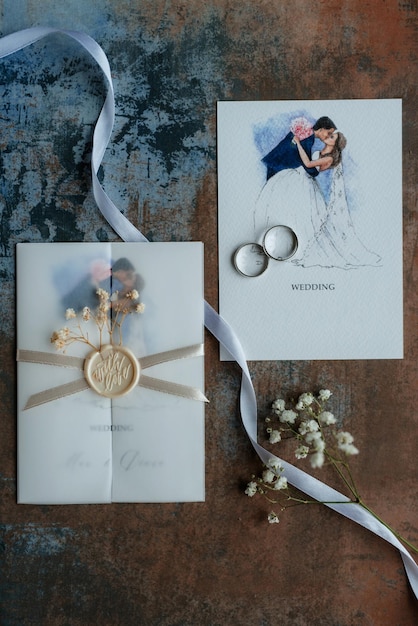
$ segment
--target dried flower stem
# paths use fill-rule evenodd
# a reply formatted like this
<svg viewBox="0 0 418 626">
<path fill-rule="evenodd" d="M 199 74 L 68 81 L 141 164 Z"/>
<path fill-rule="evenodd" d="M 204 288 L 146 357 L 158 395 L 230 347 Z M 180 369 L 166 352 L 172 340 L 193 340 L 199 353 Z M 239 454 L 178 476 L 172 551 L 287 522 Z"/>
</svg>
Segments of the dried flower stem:
<svg viewBox="0 0 418 626">
<path fill-rule="evenodd" d="M 80 319 L 74 309 L 67 309 L 66 314 L 66 320 L 77 319 L 77 325 L 78 333 L 66 327 L 54 332 L 51 337 L 51 341 L 55 346 L 57 350 L 65 350 L 65 348 L 75 342 L 80 342 L 89 346 L 94 350 L 100 352 L 104 344 L 104 334 L 106 331 L 108 338 L 108 344 L 122 346 L 122 325 L 127 315 L 131 313 L 142 313 L 144 310 L 144 304 L 137 302 L 139 295 L 135 289 L 126 294 L 121 302 L 118 301 L 112 302 L 110 294 L 103 289 L 99 288 L 96 292 L 99 300 L 98 308 L 93 312 L 88 307 L 84 307 L 82 314 L 82 320 L 86 323 L 91 321 L 95 324 L 98 335 L 98 345 L 93 344 L 89 339 L 88 333 L 83 330 Z M 116 343 L 115 339 L 116 331 L 118 335 L 118 342 Z"/>
<path fill-rule="evenodd" d="M 304 504 L 355 504 L 359 505 L 390 531 L 398 539 L 413 552 L 418 554 L 418 548 L 388 524 L 365 503 L 360 495 L 347 458 L 359 453 L 353 443 L 354 439 L 350 433 L 335 429 L 336 420 L 333 414 L 324 410 L 325 403 L 332 394 L 327 390 L 321 390 L 317 396 L 311 393 L 305 393 L 300 396 L 294 408 L 287 410 L 285 401 L 279 398 L 272 403 L 273 417 L 266 418 L 267 428 L 271 443 L 278 444 L 282 439 L 282 433 L 294 439 L 298 445 L 294 453 L 297 459 L 309 458 L 313 468 L 321 468 L 326 461 L 334 470 L 350 494 L 345 501 L 323 501 L 304 498 L 299 491 L 288 485 L 282 464 L 274 457 L 259 478 L 253 476 L 245 492 L 250 498 L 259 492 L 270 504 L 278 504 L 282 511 L 293 506 Z M 274 511 L 267 516 L 270 523 L 276 523 L 280 520 Z M 273 427 L 273 419 L 279 420 L 277 426 Z M 272 498 L 273 492 L 280 497 Z"/>
</svg>

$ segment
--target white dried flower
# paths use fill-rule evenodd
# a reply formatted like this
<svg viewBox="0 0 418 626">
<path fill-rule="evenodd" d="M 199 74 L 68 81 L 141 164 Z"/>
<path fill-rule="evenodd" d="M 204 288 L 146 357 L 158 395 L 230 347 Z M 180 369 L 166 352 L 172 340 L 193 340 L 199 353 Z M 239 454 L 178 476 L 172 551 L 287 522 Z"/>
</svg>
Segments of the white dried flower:
<svg viewBox="0 0 418 626">
<path fill-rule="evenodd" d="M 343 444 L 349 444 L 353 442 L 354 438 L 349 432 L 345 431 L 341 431 L 336 434 L 336 436 L 337 442 Z"/>
<path fill-rule="evenodd" d="M 313 449 L 317 452 L 323 452 L 326 446 L 325 441 L 322 436 L 321 432 L 318 431 L 314 432 L 306 433 L 305 440 L 308 445 L 312 445 Z"/>
<path fill-rule="evenodd" d="M 312 432 L 308 432 L 305 436 L 305 440 L 307 444 L 313 444 L 315 448 L 317 443 L 317 442 L 321 440 L 322 440 L 322 435 L 320 431 L 316 431 Z"/>
<path fill-rule="evenodd" d="M 250 484 L 249 482 L 245 491 L 245 494 L 249 496 L 249 497 L 253 497 L 257 492 L 257 484 L 255 481 L 251 481 Z"/>
<path fill-rule="evenodd" d="M 91 313 L 90 308 L 86 306 L 86 307 L 83 308 L 82 313 L 82 319 L 85 321 L 89 321 L 91 317 Z"/>
<path fill-rule="evenodd" d="M 306 458 L 309 452 L 309 448 L 308 447 L 304 445 L 300 445 L 295 451 L 295 457 L 298 459 L 302 459 Z"/>
<path fill-rule="evenodd" d="M 142 314 L 144 312 L 145 308 L 145 304 L 141 303 L 139 303 L 135 305 L 135 307 L 134 312 Z"/>
<path fill-rule="evenodd" d="M 335 417 L 331 412 L 327 411 L 322 411 L 318 416 L 318 420 L 320 423 L 328 426 L 336 423 L 336 421 Z"/>
<path fill-rule="evenodd" d="M 298 431 L 302 436 L 306 435 L 306 434 L 308 431 L 307 427 L 307 423 L 306 421 L 302 421 L 299 426 Z"/>
<path fill-rule="evenodd" d="M 314 432 L 319 430 L 319 426 L 316 420 L 310 419 L 312 420 L 306 420 L 302 422 L 301 423 L 298 430 L 301 435 L 306 435 L 307 433 Z"/>
<path fill-rule="evenodd" d="M 282 472 L 284 469 L 284 468 L 280 460 L 276 458 L 271 458 L 268 463 L 268 466 L 272 468 L 276 473 Z"/>
<path fill-rule="evenodd" d="M 351 456 L 359 453 L 359 451 L 353 444 L 354 438 L 348 431 L 342 431 L 338 433 L 337 432 L 336 436 L 338 448 L 346 454 Z"/>
<path fill-rule="evenodd" d="M 268 484 L 273 482 L 276 476 L 274 472 L 269 469 L 267 469 L 263 472 L 262 476 L 263 482 L 267 483 Z"/>
<path fill-rule="evenodd" d="M 359 449 L 355 446 L 352 444 L 348 444 L 341 448 L 344 453 L 348 456 L 359 454 Z"/>
<path fill-rule="evenodd" d="M 276 513 L 272 512 L 271 511 L 268 515 L 268 521 L 270 524 L 279 523 L 279 519 Z"/>
<path fill-rule="evenodd" d="M 288 486 L 288 482 L 286 477 L 285 476 L 281 476 L 279 477 L 278 477 L 274 484 L 274 489 L 277 490 L 283 490 L 287 488 Z"/>
<path fill-rule="evenodd" d="M 281 435 L 280 431 L 276 430 L 271 430 L 269 438 L 270 443 L 277 443 L 281 441 Z"/>
<path fill-rule="evenodd" d="M 284 423 L 293 424 L 294 424 L 298 416 L 296 412 L 292 410 L 284 410 L 281 414 L 279 418 L 280 422 Z"/>
<path fill-rule="evenodd" d="M 274 412 L 277 414 L 281 413 L 285 408 L 285 402 L 283 399 L 277 398 L 272 404 L 273 413 Z"/>
<path fill-rule="evenodd" d="M 318 394 L 319 400 L 324 401 L 328 400 L 332 394 L 330 390 L 326 389 L 321 389 Z"/>
<path fill-rule="evenodd" d="M 321 452 L 315 452 L 315 453 L 311 455 L 310 459 L 311 467 L 314 468 L 320 468 L 323 466 L 325 457 L 323 453 Z"/>
<path fill-rule="evenodd" d="M 313 403 L 314 399 L 313 393 L 309 392 L 308 393 L 304 393 L 299 396 L 297 406 L 296 404 L 296 409 L 298 410 L 302 410 L 309 406 Z"/>
<path fill-rule="evenodd" d="M 74 309 L 72 308 L 67 308 L 65 313 L 65 317 L 67 320 L 76 318 L 76 313 Z"/>
</svg>

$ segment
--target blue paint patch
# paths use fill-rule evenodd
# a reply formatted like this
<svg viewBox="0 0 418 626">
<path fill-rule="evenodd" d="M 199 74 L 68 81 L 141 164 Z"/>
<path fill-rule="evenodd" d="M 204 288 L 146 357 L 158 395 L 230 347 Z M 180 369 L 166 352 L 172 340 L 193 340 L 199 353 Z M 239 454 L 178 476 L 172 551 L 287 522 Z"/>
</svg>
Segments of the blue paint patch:
<svg viewBox="0 0 418 626">
<path fill-rule="evenodd" d="M 75 537 L 75 533 L 72 529 L 52 526 L 45 527 L 34 524 L 28 524 L 23 526 L 11 525 L 0 525 L 0 531 L 1 535 L 7 538 L 7 544 L 12 552 L 17 555 L 33 556 L 40 557 L 51 556 L 62 552 L 66 550 Z"/>
<path fill-rule="evenodd" d="M 171 32 L 172 24 L 164 19 L 154 33 L 142 29 L 142 21 L 137 19 L 135 32 L 128 35 L 116 7 L 110 7 L 105 24 L 97 18 L 104 9 L 101 5 L 92 10 L 89 23 L 94 24 L 89 34 L 104 47 L 112 69 L 116 98 L 116 118 L 114 132 L 99 174 L 106 192 L 120 210 L 152 240 L 167 241 L 186 241 L 192 239 L 197 198 L 207 172 L 214 176 L 216 161 L 215 117 L 217 100 L 224 98 L 227 90 L 224 59 L 228 46 L 225 28 L 218 10 L 209 7 L 199 17 L 199 23 L 186 24 L 180 32 Z M 101 215 L 91 195 L 90 160 L 92 132 L 106 93 L 105 81 L 98 67 L 81 47 L 67 37 L 55 34 L 0 61 L 0 132 L 2 147 L 0 154 L 0 257 L 13 257 L 16 242 L 102 241 L 115 240 L 117 236 Z M 0 280 L 12 285 L 15 277 L 13 264 L 3 264 Z M 13 317 L 11 311 L 2 317 L 0 330 L 12 337 Z M 52 25 L 60 12 L 57 8 L 48 18 L 48 25 Z M 111 35 L 107 37 L 103 30 L 105 25 Z M 42 10 L 39 19 L 46 13 Z"/>
</svg>

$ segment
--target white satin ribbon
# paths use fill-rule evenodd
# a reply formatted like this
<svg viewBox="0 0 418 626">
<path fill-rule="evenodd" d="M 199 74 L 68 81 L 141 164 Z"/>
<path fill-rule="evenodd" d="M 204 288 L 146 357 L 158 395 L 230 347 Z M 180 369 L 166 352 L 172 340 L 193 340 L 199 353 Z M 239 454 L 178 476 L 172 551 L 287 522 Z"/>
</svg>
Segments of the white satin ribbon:
<svg viewBox="0 0 418 626">
<path fill-rule="evenodd" d="M 325 505 L 368 529 L 397 548 L 400 552 L 409 581 L 415 595 L 418 599 L 418 566 L 404 546 L 387 527 L 357 503 L 349 503 L 345 496 L 303 471 L 275 456 L 262 447 L 257 441 L 257 406 L 255 394 L 243 349 L 234 331 L 229 324 L 205 301 L 205 326 L 220 342 L 242 369 L 242 378 L 240 396 L 240 408 L 243 425 L 254 448 L 265 465 L 272 459 L 277 459 L 283 464 L 286 477 L 291 484 L 316 500 L 337 502 Z M 93 39 L 84 33 L 50 28 L 37 27 L 17 32 L 0 39 L 0 58 L 11 54 L 50 34 L 59 34 L 66 35 L 76 40 L 91 54 L 102 70 L 108 82 L 108 92 L 104 104 L 97 121 L 93 137 L 92 160 L 92 177 L 93 193 L 97 204 L 103 215 L 121 239 L 127 242 L 146 242 L 146 238 L 117 208 L 103 190 L 97 177 L 97 173 L 112 133 L 114 120 L 114 92 L 109 63 L 103 50 Z"/>
</svg>

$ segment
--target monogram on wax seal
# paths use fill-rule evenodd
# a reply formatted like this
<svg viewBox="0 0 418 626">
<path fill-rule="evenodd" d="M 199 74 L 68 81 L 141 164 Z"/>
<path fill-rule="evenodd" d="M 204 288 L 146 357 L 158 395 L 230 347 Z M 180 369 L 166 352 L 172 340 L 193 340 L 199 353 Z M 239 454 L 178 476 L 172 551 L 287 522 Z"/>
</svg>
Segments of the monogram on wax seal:
<svg viewBox="0 0 418 626">
<path fill-rule="evenodd" d="M 140 365 L 136 357 L 128 348 L 108 344 L 103 346 L 99 351 L 93 350 L 86 358 L 84 364 L 84 371 L 85 377 L 90 387 L 98 394 L 110 398 L 116 398 L 127 394 L 133 390 L 138 384 L 140 376 Z"/>
</svg>

